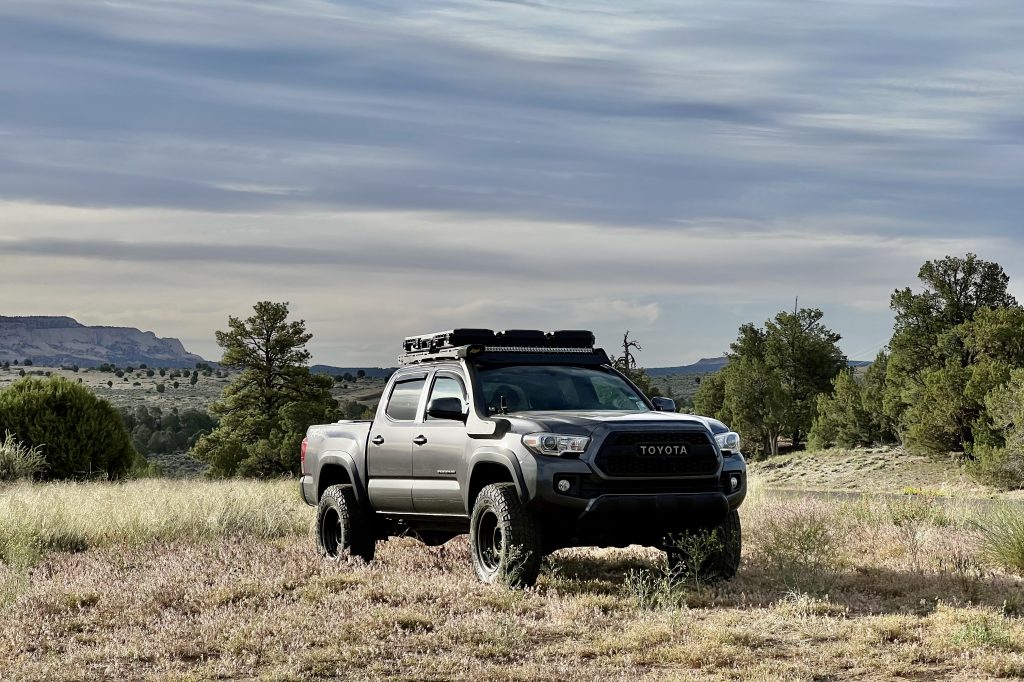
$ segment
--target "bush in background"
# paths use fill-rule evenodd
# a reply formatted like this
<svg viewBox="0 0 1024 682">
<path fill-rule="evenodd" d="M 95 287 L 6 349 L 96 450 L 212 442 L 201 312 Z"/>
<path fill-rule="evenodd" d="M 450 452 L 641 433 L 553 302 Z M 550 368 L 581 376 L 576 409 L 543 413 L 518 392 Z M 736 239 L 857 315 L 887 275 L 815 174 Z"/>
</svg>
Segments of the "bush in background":
<svg viewBox="0 0 1024 682">
<path fill-rule="evenodd" d="M 120 416 L 108 402 L 97 397 L 82 385 L 60 377 L 46 379 L 27 378 L 18 381 L 0 393 L 0 431 L 10 431 L 28 448 L 42 448 L 46 463 L 45 478 L 90 478 L 94 477 L 121 478 L 130 470 L 137 456 Z"/>
<path fill-rule="evenodd" d="M 45 469 L 45 459 L 41 452 L 40 446 L 27 447 L 16 438 L 14 434 L 8 431 L 0 442 L 0 482 L 10 482 L 18 480 L 31 478 Z"/>
<path fill-rule="evenodd" d="M 1024 368 L 1012 371 L 1008 383 L 990 392 L 985 399 L 985 403 L 992 430 L 1003 443 L 1003 447 L 984 445 L 975 447 L 968 469 L 973 475 L 991 485 L 1005 489 L 1015 489 L 1024 488 Z"/>
</svg>

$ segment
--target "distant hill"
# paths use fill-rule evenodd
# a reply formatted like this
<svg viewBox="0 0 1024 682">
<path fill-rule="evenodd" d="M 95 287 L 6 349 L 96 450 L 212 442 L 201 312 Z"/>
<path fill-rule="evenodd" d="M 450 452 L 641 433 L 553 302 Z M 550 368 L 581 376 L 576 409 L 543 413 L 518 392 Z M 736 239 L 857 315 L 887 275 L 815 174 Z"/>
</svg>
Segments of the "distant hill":
<svg viewBox="0 0 1024 682">
<path fill-rule="evenodd" d="M 658 377 L 676 375 L 684 375 L 714 373 L 723 368 L 729 362 L 725 356 L 716 358 L 704 358 L 695 363 L 689 365 L 670 367 L 645 368 L 646 373 L 652 377 Z"/>
<path fill-rule="evenodd" d="M 652 377 L 660 377 L 678 375 L 688 375 L 714 373 L 723 368 L 728 362 L 728 358 L 723 356 L 716 358 L 704 358 L 693 364 L 673 367 L 645 368 L 646 373 Z M 852 368 L 858 368 L 870 366 L 873 362 L 867 361 L 850 360 L 847 365 Z"/>
<path fill-rule="evenodd" d="M 319 364 L 311 366 L 310 371 L 315 374 L 327 374 L 331 376 L 336 376 L 343 375 L 347 373 L 355 376 L 361 370 L 365 372 L 365 376 L 373 378 L 388 378 L 397 368 L 362 367 L 340 367 Z"/>
<path fill-rule="evenodd" d="M 16 317 L 0 316 L 0 361 L 21 362 L 30 358 L 35 365 L 48 366 L 73 365 L 90 367 L 108 363 L 120 366 L 145 364 L 161 367 L 192 367 L 198 362 L 205 362 L 202 357 L 188 352 L 177 338 L 161 338 L 150 332 L 128 327 L 86 326 L 69 317 L 57 316 L 34 316 Z"/>
</svg>

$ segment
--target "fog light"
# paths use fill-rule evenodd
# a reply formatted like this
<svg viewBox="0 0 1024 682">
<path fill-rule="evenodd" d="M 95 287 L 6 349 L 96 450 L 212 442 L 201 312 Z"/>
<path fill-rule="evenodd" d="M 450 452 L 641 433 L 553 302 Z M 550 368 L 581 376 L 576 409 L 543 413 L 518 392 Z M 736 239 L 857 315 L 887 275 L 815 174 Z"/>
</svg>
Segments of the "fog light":
<svg viewBox="0 0 1024 682">
<path fill-rule="evenodd" d="M 730 488 L 730 492 L 735 492 L 739 489 L 741 481 L 739 475 L 734 474 L 729 476 Z"/>
<path fill-rule="evenodd" d="M 561 479 L 556 483 L 557 490 L 563 493 L 567 493 L 571 487 L 571 482 L 567 479 Z"/>
</svg>

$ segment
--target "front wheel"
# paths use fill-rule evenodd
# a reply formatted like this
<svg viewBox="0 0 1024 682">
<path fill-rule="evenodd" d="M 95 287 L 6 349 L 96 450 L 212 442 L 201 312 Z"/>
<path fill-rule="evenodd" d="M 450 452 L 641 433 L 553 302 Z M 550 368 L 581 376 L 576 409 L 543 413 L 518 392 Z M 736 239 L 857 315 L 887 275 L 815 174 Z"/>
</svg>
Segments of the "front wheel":
<svg viewBox="0 0 1024 682">
<path fill-rule="evenodd" d="M 536 581 L 543 557 L 539 530 L 533 516 L 524 508 L 512 483 L 500 483 L 485 486 L 476 498 L 471 518 L 470 535 L 471 557 L 474 569 L 479 579 L 485 583 L 500 583 L 512 587 L 528 587 Z"/>
<path fill-rule="evenodd" d="M 690 575 L 696 573 L 698 577 L 713 581 L 729 580 L 736 576 L 740 563 L 742 544 L 742 532 L 738 511 L 733 510 L 719 526 L 705 531 L 701 534 L 691 532 L 680 537 L 666 550 L 670 572 L 674 575 Z"/>
<path fill-rule="evenodd" d="M 321 554 L 333 559 L 339 559 L 349 555 L 360 557 L 369 562 L 374 558 L 376 541 L 372 526 L 358 503 L 351 485 L 334 485 L 325 490 L 317 507 L 316 530 L 318 548 Z"/>
</svg>

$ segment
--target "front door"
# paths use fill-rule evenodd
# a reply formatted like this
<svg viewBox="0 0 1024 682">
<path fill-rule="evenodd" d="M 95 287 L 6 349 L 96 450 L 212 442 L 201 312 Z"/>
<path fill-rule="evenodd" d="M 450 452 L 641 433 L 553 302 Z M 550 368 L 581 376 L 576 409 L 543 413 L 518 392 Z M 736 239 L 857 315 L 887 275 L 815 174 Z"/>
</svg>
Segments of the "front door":
<svg viewBox="0 0 1024 682">
<path fill-rule="evenodd" d="M 432 418 L 425 414 L 426 407 L 434 398 L 457 397 L 462 401 L 464 413 L 469 406 L 464 382 L 455 371 L 439 370 L 434 376 L 429 395 L 424 406 L 424 428 L 418 433 L 413 445 L 413 495 L 415 511 L 419 513 L 461 515 L 466 513 L 459 481 L 465 480 L 466 454 L 468 439 L 465 423 L 457 420 Z"/>
<path fill-rule="evenodd" d="M 417 419 L 426 378 L 425 373 L 397 378 L 389 395 L 383 398 L 388 401 L 383 416 L 374 421 L 370 432 L 367 457 L 368 475 L 368 493 L 371 504 L 375 510 L 383 512 L 412 512 L 412 463 L 413 441 L 422 425 Z"/>
</svg>

